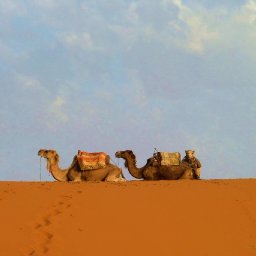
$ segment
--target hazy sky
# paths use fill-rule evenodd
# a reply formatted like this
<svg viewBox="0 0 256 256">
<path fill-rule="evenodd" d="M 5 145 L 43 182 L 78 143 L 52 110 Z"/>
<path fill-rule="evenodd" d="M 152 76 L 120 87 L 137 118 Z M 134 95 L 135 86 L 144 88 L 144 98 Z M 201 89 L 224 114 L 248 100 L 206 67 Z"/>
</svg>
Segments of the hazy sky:
<svg viewBox="0 0 256 256">
<path fill-rule="evenodd" d="M 207 0 L 140 0 L 136 1 L 124 0 L 75 0 L 0 0 L 0 84 L 1 88 L 0 129 L 1 138 L 0 151 L 0 180 L 39 180 L 39 158 L 36 154 L 40 148 L 51 148 L 57 150 L 61 158 L 61 167 L 67 167 L 71 162 L 78 149 L 89 151 L 106 151 L 114 158 L 114 153 L 118 150 L 132 149 L 136 155 L 139 167 L 152 155 L 155 146 L 159 151 L 178 151 L 184 156 L 184 149 L 194 149 L 203 166 L 202 171 L 202 178 L 225 178 L 256 177 L 255 149 L 256 139 L 256 0 L 213 1 Z M 42 160 L 43 179 L 51 180 L 46 171 L 46 162 Z M 126 169 L 124 175 L 129 178 Z"/>
</svg>

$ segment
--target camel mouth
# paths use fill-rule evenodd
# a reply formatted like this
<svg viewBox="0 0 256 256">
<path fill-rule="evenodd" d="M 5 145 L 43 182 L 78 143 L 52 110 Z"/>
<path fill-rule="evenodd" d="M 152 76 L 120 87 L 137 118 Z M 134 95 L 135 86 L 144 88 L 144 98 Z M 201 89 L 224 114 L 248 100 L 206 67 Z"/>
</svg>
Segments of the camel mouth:
<svg viewBox="0 0 256 256">
<path fill-rule="evenodd" d="M 45 153 L 46 155 L 46 150 L 42 149 L 41 148 L 38 152 L 38 156 L 46 158 L 44 157 L 46 157 Z"/>
<path fill-rule="evenodd" d="M 117 158 L 120 158 L 121 156 L 121 151 L 117 151 L 115 154 L 116 159 Z"/>
</svg>

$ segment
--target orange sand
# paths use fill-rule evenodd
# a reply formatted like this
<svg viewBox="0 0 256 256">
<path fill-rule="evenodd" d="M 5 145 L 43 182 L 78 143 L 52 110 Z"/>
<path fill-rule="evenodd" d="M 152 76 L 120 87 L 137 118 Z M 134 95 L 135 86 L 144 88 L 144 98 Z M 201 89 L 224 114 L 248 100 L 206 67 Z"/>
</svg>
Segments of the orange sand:
<svg viewBox="0 0 256 256">
<path fill-rule="evenodd" d="M 133 181 L 125 183 L 90 183 L 28 182 L 0 182 L 0 218 L 1 222 L 0 255 L 5 256 L 30 255 L 34 256 L 41 255 L 63 256 L 98 255 L 122 255 L 187 256 L 191 255 L 202 256 L 245 256 L 256 255 L 256 179 L 244 179 L 242 180 L 171 181 Z"/>
</svg>

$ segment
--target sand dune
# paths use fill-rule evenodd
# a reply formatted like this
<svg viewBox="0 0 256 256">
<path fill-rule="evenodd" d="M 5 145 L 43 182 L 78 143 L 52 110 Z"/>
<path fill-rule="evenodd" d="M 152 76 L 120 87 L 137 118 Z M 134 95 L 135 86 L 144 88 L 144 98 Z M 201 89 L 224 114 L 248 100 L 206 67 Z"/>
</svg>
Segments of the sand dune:
<svg viewBox="0 0 256 256">
<path fill-rule="evenodd" d="M 70 183 L 48 182 L 0 182 L 0 212 L 1 228 L 0 256 L 19 255 L 44 255 L 61 256 L 72 255 L 76 256 L 85 255 L 179 255 L 216 256 L 243 256 L 256 255 L 256 179 L 250 179 L 237 180 L 176 181 L 132 181 L 124 183 Z"/>
</svg>

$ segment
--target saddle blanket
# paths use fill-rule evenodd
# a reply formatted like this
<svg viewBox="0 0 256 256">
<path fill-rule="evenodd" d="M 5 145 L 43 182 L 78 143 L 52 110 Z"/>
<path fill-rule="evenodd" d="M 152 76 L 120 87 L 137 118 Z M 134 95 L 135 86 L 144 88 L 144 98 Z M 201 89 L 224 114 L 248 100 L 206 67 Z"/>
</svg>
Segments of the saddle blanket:
<svg viewBox="0 0 256 256">
<path fill-rule="evenodd" d="M 108 163 L 107 162 L 107 154 L 103 152 L 98 152 L 92 153 L 78 150 L 77 159 L 81 170 L 88 170 L 104 168 Z"/>
<path fill-rule="evenodd" d="M 161 165 L 165 166 L 174 165 L 180 165 L 181 160 L 181 156 L 179 152 L 158 152 L 158 157 L 159 155 Z"/>
</svg>

